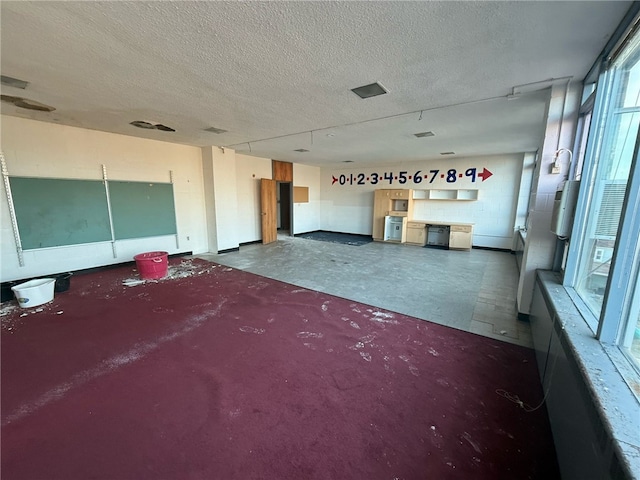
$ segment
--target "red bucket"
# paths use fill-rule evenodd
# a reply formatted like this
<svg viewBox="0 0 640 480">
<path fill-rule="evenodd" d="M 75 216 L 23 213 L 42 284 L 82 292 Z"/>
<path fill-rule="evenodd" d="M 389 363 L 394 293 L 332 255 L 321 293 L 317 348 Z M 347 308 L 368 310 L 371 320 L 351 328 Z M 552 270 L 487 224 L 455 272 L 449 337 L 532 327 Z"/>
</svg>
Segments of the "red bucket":
<svg viewBox="0 0 640 480">
<path fill-rule="evenodd" d="M 168 267 L 168 252 L 156 251 L 158 252 L 148 252 L 139 254 L 134 256 L 138 270 L 142 279 L 157 279 L 165 277 L 167 275 Z"/>
</svg>

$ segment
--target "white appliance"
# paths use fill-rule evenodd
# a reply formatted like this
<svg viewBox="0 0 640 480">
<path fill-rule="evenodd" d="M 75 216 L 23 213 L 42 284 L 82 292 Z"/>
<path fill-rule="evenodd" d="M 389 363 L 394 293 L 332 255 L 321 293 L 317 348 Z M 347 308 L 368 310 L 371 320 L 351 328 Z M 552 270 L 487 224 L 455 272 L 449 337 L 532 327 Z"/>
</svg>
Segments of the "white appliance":
<svg viewBox="0 0 640 480">
<path fill-rule="evenodd" d="M 555 196 L 551 222 L 551 232 L 560 237 L 568 237 L 571 232 L 580 183 L 577 179 L 570 181 L 566 181 L 556 192 Z"/>
<path fill-rule="evenodd" d="M 404 217 L 398 216 L 385 216 L 384 241 L 394 241 L 401 242 L 402 240 Z"/>
</svg>

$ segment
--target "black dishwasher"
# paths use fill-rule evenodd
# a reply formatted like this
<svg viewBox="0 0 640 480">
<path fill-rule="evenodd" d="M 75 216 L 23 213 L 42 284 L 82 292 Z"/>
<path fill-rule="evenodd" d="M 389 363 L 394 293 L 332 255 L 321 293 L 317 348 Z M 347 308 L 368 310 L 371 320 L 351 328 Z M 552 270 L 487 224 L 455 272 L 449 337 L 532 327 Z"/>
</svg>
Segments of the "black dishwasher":
<svg viewBox="0 0 640 480">
<path fill-rule="evenodd" d="M 449 247 L 450 226 L 446 225 L 435 225 L 427 224 L 427 245 L 432 246 Z"/>
</svg>

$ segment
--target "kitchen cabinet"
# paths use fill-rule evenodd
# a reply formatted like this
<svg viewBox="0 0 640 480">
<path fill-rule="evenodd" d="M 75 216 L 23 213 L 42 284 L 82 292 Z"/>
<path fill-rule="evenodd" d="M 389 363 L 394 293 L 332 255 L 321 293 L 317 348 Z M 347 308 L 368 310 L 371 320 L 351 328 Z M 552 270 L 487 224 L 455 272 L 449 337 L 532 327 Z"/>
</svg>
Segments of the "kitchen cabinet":
<svg viewBox="0 0 640 480">
<path fill-rule="evenodd" d="M 428 225 L 435 228 L 440 235 L 434 244 L 456 250 L 467 250 L 472 248 L 473 224 L 437 221 L 432 222 L 413 219 L 414 200 L 428 199 L 421 196 L 423 194 L 427 196 L 426 192 L 431 195 L 431 199 L 444 199 L 448 196 L 455 194 L 455 198 L 469 200 L 477 199 L 477 190 L 422 190 L 416 191 L 409 189 L 379 189 L 374 192 L 374 203 L 372 236 L 375 241 L 386 241 L 420 246 L 424 246 L 430 243 Z"/>
<path fill-rule="evenodd" d="M 472 248 L 472 233 L 473 225 L 458 225 L 452 224 L 450 227 L 449 246 L 449 249 L 463 249 L 467 250 Z"/>
<path fill-rule="evenodd" d="M 375 191 L 374 196 L 373 222 L 372 233 L 373 240 L 378 241 L 385 241 L 385 217 L 387 216 L 411 218 L 413 210 L 413 197 L 412 190 L 406 189 L 380 189 Z M 403 228 L 402 241 L 403 243 L 406 233 L 406 221 Z"/>
<path fill-rule="evenodd" d="M 406 239 L 406 243 L 409 244 L 421 246 L 426 246 L 426 225 L 421 222 L 412 222 L 407 222 Z"/>
</svg>

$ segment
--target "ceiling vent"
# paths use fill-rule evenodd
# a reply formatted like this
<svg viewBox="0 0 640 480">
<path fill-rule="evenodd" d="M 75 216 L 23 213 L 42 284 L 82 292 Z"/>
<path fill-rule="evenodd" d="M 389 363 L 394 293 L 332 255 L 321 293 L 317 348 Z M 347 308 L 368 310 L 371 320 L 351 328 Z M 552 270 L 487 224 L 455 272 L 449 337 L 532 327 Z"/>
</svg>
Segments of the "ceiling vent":
<svg viewBox="0 0 640 480">
<path fill-rule="evenodd" d="M 363 99 L 369 98 L 387 93 L 387 91 L 383 86 L 376 82 L 371 84 L 352 89 L 350 90 Z"/>
<path fill-rule="evenodd" d="M 441 152 L 440 155 L 455 155 L 455 152 L 450 151 L 448 152 Z"/>
<path fill-rule="evenodd" d="M 27 99 L 21 97 L 17 97 L 5 95 L 1 95 L 1 101 L 6 103 L 10 103 L 20 108 L 31 110 L 46 112 L 51 112 L 57 109 L 55 108 L 38 102 L 33 100 Z"/>
<path fill-rule="evenodd" d="M 206 128 L 205 131 L 217 134 L 220 134 L 228 132 L 228 130 L 226 130 L 214 127 L 208 127 L 210 128 Z"/>
<path fill-rule="evenodd" d="M 430 131 L 426 132 L 415 133 L 414 136 L 418 138 L 431 137 L 435 136 L 434 132 Z"/>
<path fill-rule="evenodd" d="M 155 124 L 150 122 L 144 121 L 133 121 L 129 123 L 136 127 L 144 129 L 155 129 L 168 132 L 175 132 L 175 129 L 169 127 L 162 124 Z"/>
<path fill-rule="evenodd" d="M 28 82 L 8 76 L 2 75 L 0 80 L 2 85 L 21 89 L 26 89 L 26 88 L 29 84 L 29 82 Z"/>
<path fill-rule="evenodd" d="M 304 152 L 309 152 L 309 150 L 302 148 L 298 149 L 295 149 L 294 151 L 303 153 Z"/>
</svg>

